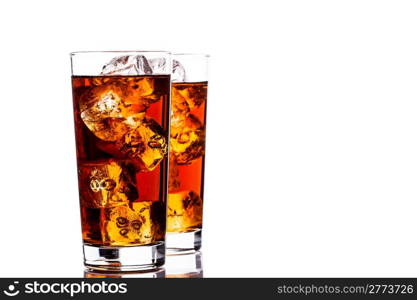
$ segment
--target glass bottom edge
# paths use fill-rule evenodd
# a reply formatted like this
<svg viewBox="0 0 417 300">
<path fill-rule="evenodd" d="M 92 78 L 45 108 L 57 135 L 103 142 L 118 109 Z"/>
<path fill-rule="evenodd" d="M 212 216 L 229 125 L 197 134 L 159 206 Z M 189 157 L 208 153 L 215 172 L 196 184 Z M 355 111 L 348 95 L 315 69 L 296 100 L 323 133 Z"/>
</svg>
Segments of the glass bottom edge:
<svg viewBox="0 0 417 300">
<path fill-rule="evenodd" d="M 106 246 L 101 246 L 85 244 L 83 245 L 84 259 L 84 264 L 86 268 L 98 271 L 112 271 L 116 272 L 127 271 L 139 271 L 156 269 L 164 265 L 165 261 L 165 242 L 159 242 L 154 244 L 137 246 L 121 247 L 116 246 L 112 247 Z"/>
</svg>

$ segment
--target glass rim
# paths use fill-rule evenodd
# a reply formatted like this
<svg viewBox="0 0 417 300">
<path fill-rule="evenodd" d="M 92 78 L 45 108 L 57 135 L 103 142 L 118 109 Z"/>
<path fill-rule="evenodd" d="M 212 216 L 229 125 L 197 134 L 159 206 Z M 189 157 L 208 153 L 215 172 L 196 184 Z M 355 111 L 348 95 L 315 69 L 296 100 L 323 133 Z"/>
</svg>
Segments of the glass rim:
<svg viewBox="0 0 417 300">
<path fill-rule="evenodd" d="M 192 56 L 199 57 L 210 58 L 210 55 L 205 53 L 171 53 L 173 57 L 174 56 Z"/>
<path fill-rule="evenodd" d="M 70 56 L 74 56 L 80 54 L 98 54 L 102 53 L 106 54 L 113 53 L 117 54 L 128 53 L 138 53 L 136 54 L 143 53 L 150 53 L 161 54 L 172 55 L 172 52 L 168 51 L 158 50 L 87 50 L 85 51 L 74 51 L 69 53 Z"/>
</svg>

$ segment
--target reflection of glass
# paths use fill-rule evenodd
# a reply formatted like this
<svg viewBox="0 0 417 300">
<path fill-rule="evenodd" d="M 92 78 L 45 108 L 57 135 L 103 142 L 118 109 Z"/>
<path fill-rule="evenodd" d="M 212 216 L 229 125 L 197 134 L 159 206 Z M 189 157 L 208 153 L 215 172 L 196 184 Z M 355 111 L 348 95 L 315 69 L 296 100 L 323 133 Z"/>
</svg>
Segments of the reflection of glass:
<svg viewBox="0 0 417 300">
<path fill-rule="evenodd" d="M 182 254 L 170 255 L 166 256 L 166 261 L 165 265 L 166 275 L 167 278 L 203 278 L 202 256 L 201 252 L 197 251 L 197 252 L 189 254 Z"/>
<path fill-rule="evenodd" d="M 84 274 L 84 278 L 165 278 L 165 269 L 163 268 L 157 268 L 157 269 L 150 271 L 146 271 L 124 272 L 102 272 L 90 269 L 85 269 Z"/>
<path fill-rule="evenodd" d="M 163 265 L 165 252 L 166 206 L 168 155 L 171 55 L 166 52 L 77 52 L 71 54 L 73 96 L 79 191 L 85 266 L 97 270 L 126 271 L 133 271 L 152 268 Z"/>
<path fill-rule="evenodd" d="M 201 248 L 201 236 L 203 212 L 204 175 L 207 92 L 207 64 L 208 56 L 197 54 L 173 54 L 173 60 L 170 137 L 169 186 L 167 220 L 167 234 L 166 241 L 167 249 L 172 252 L 193 251 Z"/>
</svg>

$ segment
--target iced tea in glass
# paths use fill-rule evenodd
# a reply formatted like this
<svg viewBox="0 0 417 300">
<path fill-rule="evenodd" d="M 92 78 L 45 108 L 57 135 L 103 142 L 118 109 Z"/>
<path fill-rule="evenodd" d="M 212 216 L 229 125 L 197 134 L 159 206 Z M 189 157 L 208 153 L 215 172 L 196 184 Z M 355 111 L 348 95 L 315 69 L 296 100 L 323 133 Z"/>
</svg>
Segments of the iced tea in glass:
<svg viewBox="0 0 417 300">
<path fill-rule="evenodd" d="M 166 207 L 169 137 L 170 88 L 171 58 L 169 52 L 77 52 L 71 54 L 73 98 L 81 221 L 85 265 L 92 269 L 101 270 L 130 271 L 158 267 L 164 263 L 165 253 Z"/>
<path fill-rule="evenodd" d="M 203 215 L 204 181 L 206 126 L 207 90 L 208 85 L 207 76 L 207 64 L 208 56 L 199 54 L 175 54 L 173 58 L 170 137 L 168 201 L 167 220 L 167 248 L 171 251 L 193 251 L 201 248 L 201 235 Z"/>
</svg>

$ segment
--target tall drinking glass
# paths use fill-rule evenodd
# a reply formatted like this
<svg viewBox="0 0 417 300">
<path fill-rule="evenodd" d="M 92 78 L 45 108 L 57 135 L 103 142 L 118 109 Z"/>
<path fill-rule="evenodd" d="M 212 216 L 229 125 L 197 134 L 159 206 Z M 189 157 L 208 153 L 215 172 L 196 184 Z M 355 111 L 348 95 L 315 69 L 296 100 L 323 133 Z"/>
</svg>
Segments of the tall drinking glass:
<svg viewBox="0 0 417 300">
<path fill-rule="evenodd" d="M 163 265 L 165 258 L 166 205 L 167 185 L 171 57 L 170 52 L 147 52 L 134 51 L 130 52 L 71 52 L 73 101 L 75 128 L 82 234 L 85 266 L 95 270 L 131 271 L 152 268 Z"/>
<path fill-rule="evenodd" d="M 203 211 L 204 185 L 204 170 L 205 156 L 206 124 L 207 90 L 208 81 L 207 70 L 208 56 L 203 54 L 174 54 L 173 61 L 171 115 L 170 138 L 170 149 L 169 186 L 167 220 L 167 249 L 172 252 L 192 251 L 200 249 Z"/>
</svg>

